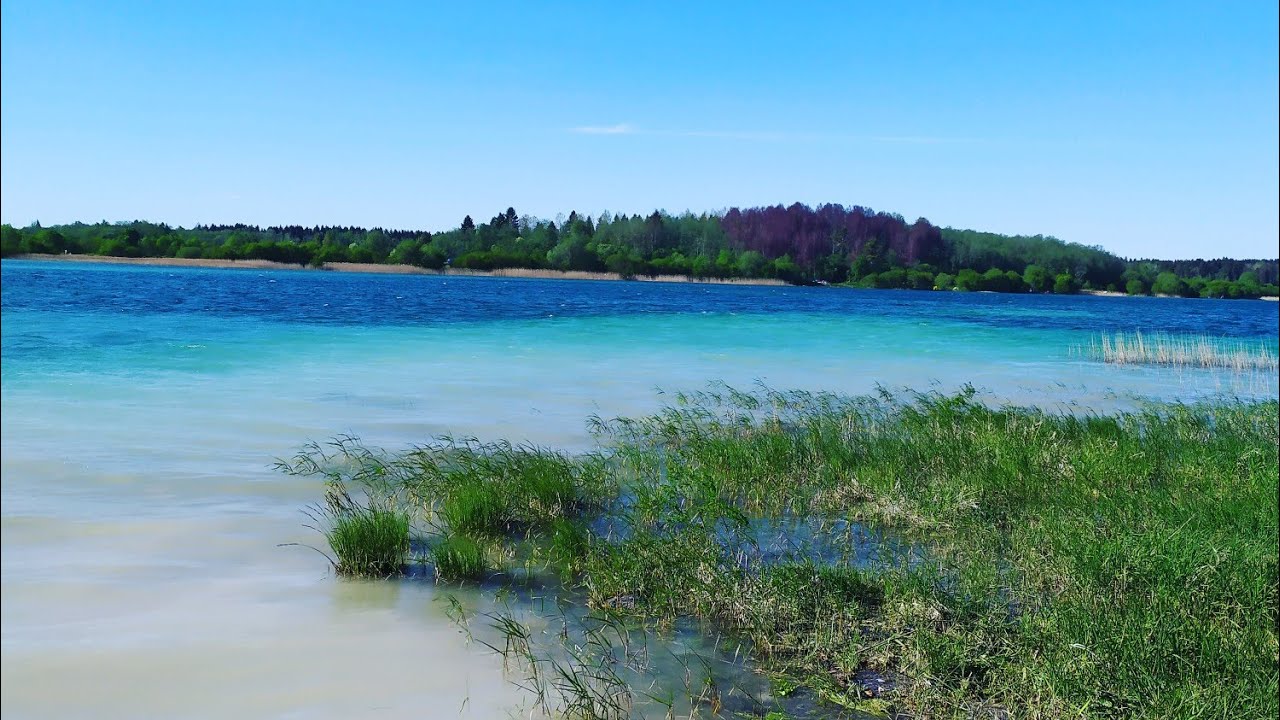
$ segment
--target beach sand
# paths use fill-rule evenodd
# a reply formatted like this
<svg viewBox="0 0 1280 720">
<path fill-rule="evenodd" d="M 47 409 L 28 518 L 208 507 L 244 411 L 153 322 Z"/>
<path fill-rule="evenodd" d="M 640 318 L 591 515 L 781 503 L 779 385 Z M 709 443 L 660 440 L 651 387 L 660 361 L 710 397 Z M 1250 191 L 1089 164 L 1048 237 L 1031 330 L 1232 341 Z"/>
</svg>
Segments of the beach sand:
<svg viewBox="0 0 1280 720">
<path fill-rule="evenodd" d="M 14 257 L 24 259 L 85 262 L 111 264 L 209 268 L 355 272 L 359 273 L 494 277 L 616 281 L 630 279 L 635 281 L 744 285 L 787 286 L 786 282 L 775 279 L 702 279 L 684 275 L 640 276 L 625 278 L 617 273 L 518 268 L 506 268 L 489 271 L 462 269 L 433 270 L 414 266 L 370 263 L 327 263 L 319 268 L 261 260 L 235 260 L 157 257 L 135 258 L 73 254 L 28 254 Z"/>
</svg>

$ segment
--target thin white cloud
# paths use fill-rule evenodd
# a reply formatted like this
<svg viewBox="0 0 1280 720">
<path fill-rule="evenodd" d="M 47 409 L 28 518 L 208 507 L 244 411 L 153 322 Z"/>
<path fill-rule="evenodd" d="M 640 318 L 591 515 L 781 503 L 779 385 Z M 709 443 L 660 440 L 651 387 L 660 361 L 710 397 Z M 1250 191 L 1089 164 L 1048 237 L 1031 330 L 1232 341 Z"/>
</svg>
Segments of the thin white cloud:
<svg viewBox="0 0 1280 720">
<path fill-rule="evenodd" d="M 927 136 L 869 136 L 861 139 L 876 142 L 902 144 L 946 144 L 983 142 L 978 138 Z"/>
<path fill-rule="evenodd" d="M 625 123 L 605 126 L 584 126 L 571 128 L 570 131 L 577 134 L 600 135 L 623 135 L 634 134 L 638 131 L 632 125 Z"/>
<path fill-rule="evenodd" d="M 744 140 L 751 141 L 782 141 L 804 139 L 813 137 L 799 134 L 772 132 L 730 131 L 681 130 L 661 133 L 660 134 L 675 136 Z"/>
<path fill-rule="evenodd" d="M 723 139 L 757 142 L 838 142 L 927 145 L 983 142 L 976 138 L 928 136 L 887 136 L 832 134 L 793 132 L 679 129 L 657 130 L 640 129 L 626 122 L 614 125 L 600 126 L 585 126 L 570 128 L 569 132 L 577 134 L 598 135 L 637 135 L 667 137 L 689 137 Z"/>
</svg>

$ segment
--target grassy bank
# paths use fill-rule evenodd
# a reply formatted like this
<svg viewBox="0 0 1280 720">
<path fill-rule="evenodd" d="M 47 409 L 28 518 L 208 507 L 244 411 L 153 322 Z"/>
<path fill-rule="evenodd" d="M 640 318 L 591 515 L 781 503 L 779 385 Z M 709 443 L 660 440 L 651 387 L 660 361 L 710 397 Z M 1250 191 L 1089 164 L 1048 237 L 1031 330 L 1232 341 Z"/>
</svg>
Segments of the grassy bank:
<svg viewBox="0 0 1280 720">
<path fill-rule="evenodd" d="M 1277 403 L 1174 406 L 1109 417 L 1080 417 L 984 406 L 970 393 L 948 396 L 849 398 L 818 394 L 722 390 L 685 396 L 652 417 L 594 422 L 601 451 L 574 457 L 539 448 L 443 441 L 402 454 L 373 453 L 350 441 L 307 449 L 282 469 L 329 478 L 331 498 L 363 498 L 322 507 L 322 527 L 335 537 L 370 513 L 405 514 L 414 524 L 392 543 L 375 535 L 388 564 L 420 562 L 444 582 L 479 582 L 493 591 L 539 583 L 587 616 L 658 634 L 694 620 L 703 632 L 730 637 L 772 681 L 770 693 L 739 692 L 708 679 L 695 689 L 683 682 L 689 708 L 702 714 L 806 712 L 788 698 L 820 698 L 815 717 L 857 708 L 922 717 L 1274 717 L 1277 710 Z M 506 617 L 500 652 L 523 659 L 544 707 L 582 716 L 625 716 L 674 680 L 664 675 L 647 686 L 619 669 L 617 648 L 584 641 L 583 623 L 560 632 L 572 651 L 554 658 L 533 652 L 528 626 Z M 359 567 L 334 544 L 339 570 Z"/>
</svg>

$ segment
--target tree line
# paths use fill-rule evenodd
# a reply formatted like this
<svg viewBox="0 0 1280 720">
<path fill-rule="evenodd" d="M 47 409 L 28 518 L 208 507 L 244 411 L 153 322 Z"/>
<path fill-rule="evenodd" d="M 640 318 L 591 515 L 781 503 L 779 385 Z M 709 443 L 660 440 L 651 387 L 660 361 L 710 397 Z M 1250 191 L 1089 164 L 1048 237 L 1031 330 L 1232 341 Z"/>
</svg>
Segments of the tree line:
<svg viewBox="0 0 1280 720">
<path fill-rule="evenodd" d="M 487 270 L 518 268 L 612 272 L 624 276 L 684 275 L 696 278 L 773 278 L 796 284 L 841 284 L 879 288 L 946 289 L 1009 292 L 1072 293 L 1087 290 L 1204 297 L 1254 297 L 1276 293 L 1277 260 L 1125 260 L 1102 249 L 1043 236 L 1015 236 L 939 227 L 922 218 L 910 223 L 900 215 L 834 204 L 732 208 L 722 213 L 571 214 L 550 220 L 517 213 L 512 207 L 479 224 L 467 215 L 456 228 L 437 232 L 337 226 L 198 225 L 189 229 L 145 221 L 0 228 L 0 255 L 80 253 L 107 256 L 268 260 L 316 267 L 335 262 L 408 264 L 425 268 Z"/>
</svg>

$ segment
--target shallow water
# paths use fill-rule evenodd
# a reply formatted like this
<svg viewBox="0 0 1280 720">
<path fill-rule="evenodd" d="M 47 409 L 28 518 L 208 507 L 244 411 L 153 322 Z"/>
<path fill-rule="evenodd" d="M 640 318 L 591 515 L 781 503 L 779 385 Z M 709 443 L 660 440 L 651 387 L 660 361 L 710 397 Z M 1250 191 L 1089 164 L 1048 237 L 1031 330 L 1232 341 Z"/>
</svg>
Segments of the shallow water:
<svg viewBox="0 0 1280 720">
<path fill-rule="evenodd" d="M 516 702 L 497 659 L 469 647 L 445 614 L 440 591 L 425 583 L 351 583 L 333 579 L 321 555 L 279 543 L 318 541 L 299 510 L 320 496 L 316 482 L 275 474 L 270 465 L 308 440 L 352 432 L 372 444 L 400 447 L 439 433 L 518 439 L 576 449 L 588 445 L 585 418 L 652 411 L 669 391 L 703 388 L 708 381 L 855 392 L 883 386 L 952 389 L 969 382 L 996 398 L 1059 408 L 1110 410 L 1147 399 L 1188 399 L 1221 393 L 1275 397 L 1276 378 L 1103 365 L 1071 353 L 1099 331 L 1134 330 L 1277 338 L 1277 304 L 1263 302 L 1002 295 L 131 267 L 5 260 L 0 399 L 3 493 L 0 514 L 3 714 L 28 717 L 199 717 L 500 716 Z"/>
</svg>

